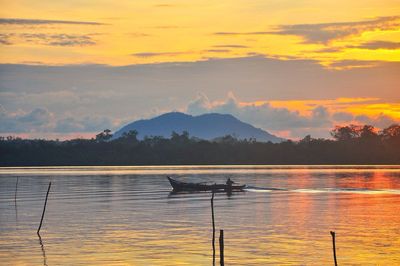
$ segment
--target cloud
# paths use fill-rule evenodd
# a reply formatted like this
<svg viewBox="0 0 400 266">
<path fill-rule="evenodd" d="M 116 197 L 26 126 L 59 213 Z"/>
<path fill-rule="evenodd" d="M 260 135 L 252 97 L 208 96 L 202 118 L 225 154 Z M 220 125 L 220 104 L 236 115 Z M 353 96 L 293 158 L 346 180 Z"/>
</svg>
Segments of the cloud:
<svg viewBox="0 0 400 266">
<path fill-rule="evenodd" d="M 31 19 L 11 18 L 0 18 L 0 24 L 13 25 L 35 25 L 56 24 L 60 24 L 81 25 L 105 25 L 107 24 L 97 22 L 85 21 L 76 21 L 56 20 L 51 20 L 35 19 Z"/>
<path fill-rule="evenodd" d="M 105 116 L 91 116 L 75 117 L 70 115 L 63 117 L 56 117 L 56 115 L 45 108 L 36 108 L 29 112 L 25 112 L 20 110 L 16 112 L 7 112 L 5 108 L 0 104 L 0 133 L 22 133 L 41 132 L 45 133 L 52 132 L 60 133 L 83 132 L 96 132 L 108 128 L 113 128 L 114 124 L 110 118 Z"/>
<path fill-rule="evenodd" d="M 258 57 L 263 58 L 264 56 L 264 54 L 256 52 L 249 52 L 245 54 L 247 55 L 245 56 L 252 57 Z"/>
<path fill-rule="evenodd" d="M 339 52 L 343 50 L 343 47 L 327 47 L 329 48 L 318 49 L 320 50 L 316 50 L 313 52 L 320 53 L 334 53 Z"/>
<path fill-rule="evenodd" d="M 48 124 L 51 120 L 52 119 L 52 115 L 47 109 L 41 108 L 37 108 L 32 111 L 31 112 L 24 115 L 18 117 L 18 121 L 24 123 L 28 123 L 34 126 L 40 126 Z"/>
<path fill-rule="evenodd" d="M 212 34 L 216 35 L 229 36 L 229 35 L 233 36 L 238 35 L 238 36 L 243 35 L 263 35 L 274 34 L 274 32 L 271 33 L 270 31 L 255 31 L 253 32 L 215 32 Z"/>
<path fill-rule="evenodd" d="M 362 49 L 375 50 L 382 49 L 393 50 L 400 49 L 400 42 L 379 41 L 378 41 L 373 41 L 369 42 L 363 43 L 362 44 L 354 46 L 346 46 L 349 48 L 355 48 Z"/>
<path fill-rule="evenodd" d="M 10 40 L 13 35 L 14 37 L 14 34 L 12 33 L 0 33 L 0 44 L 3 45 L 10 45 L 13 43 Z"/>
<path fill-rule="evenodd" d="M 345 112 L 337 112 L 332 115 L 332 119 L 333 117 L 334 121 L 341 122 L 351 121 L 355 118 L 354 117 L 351 113 Z"/>
<path fill-rule="evenodd" d="M 250 101 L 245 109 L 271 114 L 265 118 L 261 114 L 257 119 L 251 120 L 252 112 L 244 117 L 255 124 L 268 130 L 271 124 L 274 128 L 285 130 L 290 127 L 289 119 L 298 130 L 307 133 L 311 111 L 319 106 L 327 107 L 330 115 L 329 121 L 334 121 L 333 115 L 337 111 L 351 111 L 338 100 L 335 108 L 325 102 L 315 101 L 313 106 L 308 106 L 309 114 L 298 112 L 295 106 L 267 102 L 262 108 L 256 104 L 252 107 L 251 101 L 273 99 L 274 101 L 318 99 L 359 98 L 381 98 L 377 103 L 392 103 L 398 99 L 398 89 L 400 64 L 396 62 L 390 63 L 380 63 L 376 66 L 338 70 L 326 69 L 313 60 L 283 60 L 261 57 L 255 57 L 207 60 L 192 62 L 122 66 L 80 65 L 53 66 L 45 65 L 22 65 L 4 64 L 0 65 L 0 102 L 6 109 L 15 112 L 20 109 L 25 110 L 24 115 L 38 107 L 49 110 L 54 114 L 55 120 L 51 128 L 55 127 L 57 121 L 67 117 L 78 118 L 96 114 L 101 117 L 109 117 L 115 126 L 116 121 L 127 122 L 180 108 L 185 108 L 199 91 L 208 96 L 212 107 L 202 108 L 208 111 L 218 106 L 214 99 L 225 99 L 228 92 L 233 90 L 239 99 L 232 106 L 239 110 L 243 110 L 241 100 Z M 396 110 L 383 106 L 373 109 L 362 109 L 370 103 L 352 103 L 360 105 L 355 109 L 350 109 L 353 114 L 366 114 L 375 117 L 382 111 L 386 114 L 396 114 Z M 321 127 L 320 132 L 328 132 L 330 128 Z M 317 132 L 317 127 L 310 127 L 310 133 Z M 280 121 L 271 120 L 277 116 Z M 316 116 L 313 123 L 319 123 Z M 271 122 L 265 121 L 270 116 Z M 153 111 L 156 106 L 158 111 Z M 293 129 L 290 134 L 295 134 Z"/>
<path fill-rule="evenodd" d="M 361 123 L 361 124 L 365 124 L 372 125 L 381 128 L 389 127 L 388 126 L 399 122 L 388 116 L 383 114 L 381 114 L 377 117 L 373 118 L 369 116 L 365 115 L 359 115 L 354 118 L 355 121 Z"/>
<path fill-rule="evenodd" d="M 151 28 L 162 29 L 174 29 L 181 28 L 181 27 L 174 25 L 159 25 L 161 26 L 156 26 Z"/>
<path fill-rule="evenodd" d="M 0 35 L 0 40 L 5 40 L 2 42 L 0 41 L 1 44 L 11 45 L 19 43 L 31 43 L 40 45 L 55 46 L 84 46 L 95 45 L 96 41 L 92 37 L 93 34 L 84 35 L 74 34 L 56 34 L 34 33 L 22 33 L 18 34 L 11 34 L 5 35 L 7 34 Z"/>
<path fill-rule="evenodd" d="M 166 8 L 176 7 L 179 5 L 173 4 L 155 4 L 157 5 L 153 5 L 153 7 Z"/>
<path fill-rule="evenodd" d="M 208 49 L 210 50 L 206 50 L 203 52 L 216 53 L 226 53 L 232 51 L 229 49 Z"/>
<path fill-rule="evenodd" d="M 261 105 L 251 104 L 242 105 L 237 99 L 231 91 L 223 102 L 210 102 L 209 98 L 204 94 L 199 94 L 197 98 L 188 104 L 186 111 L 191 114 L 198 115 L 198 114 L 214 112 L 231 114 L 245 121 L 262 128 L 269 130 L 285 130 L 295 128 L 304 128 L 324 126 L 329 124 L 329 114 L 326 108 L 322 106 L 316 106 L 311 112 L 311 116 L 305 116 L 301 115 L 296 111 L 292 111 L 286 108 L 274 108 L 270 103 L 266 102 Z"/>
<path fill-rule="evenodd" d="M 106 117 L 94 117 L 86 116 L 82 118 L 77 118 L 72 116 L 64 118 L 58 120 L 54 129 L 54 132 L 60 133 L 83 132 L 97 132 L 102 130 L 107 129 L 113 128 L 113 124 L 110 118 Z"/>
<path fill-rule="evenodd" d="M 349 68 L 347 69 L 356 68 L 361 68 L 372 67 L 380 65 L 381 62 L 377 61 L 369 60 L 343 60 L 339 61 L 336 61 L 330 64 L 329 66 L 333 68 L 337 68 L 344 69 Z"/>
<path fill-rule="evenodd" d="M 303 24 L 281 25 L 275 26 L 273 30 L 269 31 L 234 32 L 213 32 L 214 35 L 228 36 L 253 35 L 291 35 L 303 37 L 305 43 L 313 43 L 326 44 L 334 40 L 347 38 L 347 37 L 360 35 L 365 32 L 380 30 L 396 30 L 400 28 L 400 16 L 389 16 L 387 17 L 379 17 L 374 19 L 361 21 L 349 22 L 320 23 L 312 24 Z M 373 49 L 380 46 L 389 47 L 395 46 L 395 48 L 389 48 L 394 49 L 398 47 L 398 44 L 389 44 L 386 42 L 374 42 L 364 48 L 369 49 Z"/>
<path fill-rule="evenodd" d="M 213 108 L 213 105 L 207 96 L 203 93 L 198 93 L 198 94 L 195 100 L 191 101 L 188 105 L 187 104 L 186 111 L 191 114 L 198 115 L 207 112 Z"/>
<path fill-rule="evenodd" d="M 14 113 L 7 112 L 4 107 L 0 105 L 0 133 L 9 132 L 20 132 L 43 131 L 48 131 L 52 122 L 53 118 L 53 114 L 44 108 L 37 108 L 31 111 L 26 113 L 21 111 Z"/>
<path fill-rule="evenodd" d="M 132 37 L 148 37 L 152 36 L 152 35 L 145 33 L 136 32 L 132 33 L 127 34 Z"/>
<path fill-rule="evenodd" d="M 132 56 L 144 58 L 149 57 L 168 56 L 173 56 L 178 55 L 185 54 L 188 52 L 142 52 L 138 53 L 134 53 L 130 55 Z"/>
<path fill-rule="evenodd" d="M 213 45 L 213 47 L 220 48 L 248 48 L 250 47 L 245 45 L 231 44 L 227 44 L 223 45 Z"/>
<path fill-rule="evenodd" d="M 293 35 L 302 37 L 305 43 L 321 43 L 325 44 L 331 41 L 348 37 L 353 36 L 361 35 L 363 32 L 381 30 L 395 30 L 400 28 L 400 16 L 390 16 L 388 17 L 379 17 L 374 19 L 362 21 L 348 22 L 325 23 L 311 24 L 305 24 L 283 25 L 277 26 L 275 31 L 268 32 L 268 34 L 287 35 Z"/>
<path fill-rule="evenodd" d="M 329 132 L 336 124 L 348 124 L 352 123 L 369 124 L 382 128 L 386 127 L 396 122 L 395 120 L 383 114 L 376 117 L 372 117 L 364 115 L 354 117 L 351 113 L 340 111 L 330 110 L 326 107 L 322 105 L 316 105 L 310 106 L 308 114 L 301 114 L 299 111 L 283 107 L 274 107 L 270 102 L 266 101 L 261 104 L 257 103 L 244 103 L 239 101 L 231 91 L 224 100 L 212 102 L 204 93 L 199 93 L 196 99 L 190 102 L 184 110 L 190 114 L 197 115 L 205 113 L 215 113 L 231 114 L 243 121 L 271 132 L 279 134 L 286 133 L 280 137 L 301 138 L 310 133 L 313 137 L 329 137 Z"/>
<path fill-rule="evenodd" d="M 97 44 L 90 35 L 63 34 L 35 34 L 23 33 L 18 35 L 26 41 L 26 42 L 30 42 L 52 46 L 84 46 Z"/>
<path fill-rule="evenodd" d="M 232 51 L 229 49 L 209 49 L 205 50 L 197 51 L 192 51 L 164 52 L 142 52 L 129 54 L 132 56 L 143 58 L 147 58 L 163 56 L 173 56 L 189 54 L 197 53 L 227 53 Z"/>
</svg>

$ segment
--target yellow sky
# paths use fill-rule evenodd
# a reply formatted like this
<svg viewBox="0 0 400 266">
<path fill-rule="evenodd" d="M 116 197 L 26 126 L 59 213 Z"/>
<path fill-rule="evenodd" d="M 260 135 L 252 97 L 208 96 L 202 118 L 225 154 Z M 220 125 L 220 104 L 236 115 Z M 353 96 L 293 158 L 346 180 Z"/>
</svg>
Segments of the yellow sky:
<svg viewBox="0 0 400 266">
<path fill-rule="evenodd" d="M 280 0 L 262 1 L 234 0 L 224 1 L 134 1 L 88 0 L 40 1 L 17 0 L 13 1 L 0 1 L 2 22 L 1 26 L 0 63 L 78 64 L 91 63 L 118 65 L 179 61 L 194 61 L 210 58 L 242 57 L 257 54 L 280 58 L 289 58 L 314 59 L 325 65 L 344 60 L 393 61 L 400 61 L 400 18 L 396 17 L 400 12 L 400 1 L 341 1 L 284 1 Z M 99 24 L 78 24 L 60 23 L 56 21 L 94 22 Z M 51 23 L 43 23 L 43 20 L 51 20 Z M 11 23 L 9 19 L 19 19 Z M 298 24 L 310 24 L 304 27 Z M 26 23 L 26 18 L 32 21 Z"/>
<path fill-rule="evenodd" d="M 113 125 L 122 118 L 141 118 L 177 109 L 184 110 L 197 93 L 205 93 L 216 103 L 230 90 L 239 96 L 238 108 L 256 105 L 255 112 L 289 110 L 291 116 L 311 120 L 317 107 L 325 107 L 332 122 L 315 129 L 316 135 L 341 121 L 348 124 L 353 122 L 385 124 L 400 121 L 400 96 L 397 92 L 397 75 L 400 58 L 400 0 L 318 0 L 224 0 L 216 1 L 194 0 L 188 1 L 160 0 L 156 1 L 108 0 L 67 0 L 49 1 L 16 0 L 12 1 L 0 0 L 0 64 L 59 65 L 103 64 L 108 66 L 101 79 L 90 71 L 97 72 L 88 66 L 86 75 L 65 77 L 62 68 L 59 76 L 53 76 L 51 71 L 38 76 L 24 72 L 24 66 L 0 76 L 2 83 L 0 87 L 0 111 L 6 113 L 9 120 L 18 120 L 17 113 L 29 114 L 35 110 L 54 118 L 49 127 L 20 130 L 19 134 L 32 134 L 46 128 L 48 134 L 55 134 L 54 125 L 68 122 L 70 117 L 95 116 L 102 115 L 104 105 L 102 95 L 107 95 L 108 117 L 102 117 Z M 149 64 L 165 62 L 193 62 L 217 58 L 237 58 L 254 57 L 249 60 L 210 60 L 209 69 L 193 68 L 194 73 L 182 77 L 181 73 L 164 71 L 162 75 L 157 75 L 146 66 L 137 66 L 152 78 L 132 76 L 119 69 L 120 78 L 115 80 L 110 66 Z M 303 136 L 306 131 L 292 131 L 291 125 L 271 130 L 287 132 L 289 137 Z M 227 69 L 231 63 L 241 67 L 233 78 Z M 99 98 L 89 97 L 91 105 L 79 104 L 76 99 L 84 99 L 89 94 Z M 78 121 L 77 133 L 86 135 L 84 121 Z M 93 123 L 100 123 L 98 117 L 93 117 Z M 64 135 L 74 132 L 70 126 Z M 259 125 L 269 129 L 269 123 Z M 53 97 L 66 94 L 72 97 Z M 97 128 L 109 126 L 105 122 Z M 130 104 L 122 104 L 127 99 Z M 203 63 L 192 63 L 198 66 Z"/>
<path fill-rule="evenodd" d="M 381 115 L 385 115 L 400 120 L 400 103 L 393 102 L 389 103 L 381 103 L 381 99 L 377 98 L 337 98 L 339 99 L 323 100 L 283 100 L 265 101 L 245 102 L 241 102 L 242 107 L 251 105 L 256 106 L 260 106 L 264 104 L 269 104 L 275 108 L 287 108 L 291 110 L 297 110 L 301 114 L 306 116 L 311 114 L 312 110 L 317 106 L 325 106 L 329 111 L 336 112 L 347 112 L 356 115 L 365 115 L 373 117 L 377 117 Z"/>
</svg>

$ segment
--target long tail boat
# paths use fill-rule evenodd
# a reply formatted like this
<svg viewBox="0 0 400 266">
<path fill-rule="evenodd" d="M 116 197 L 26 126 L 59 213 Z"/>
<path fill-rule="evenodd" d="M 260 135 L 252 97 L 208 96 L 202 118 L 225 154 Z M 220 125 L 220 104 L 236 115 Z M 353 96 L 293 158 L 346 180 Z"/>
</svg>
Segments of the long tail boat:
<svg viewBox="0 0 400 266">
<path fill-rule="evenodd" d="M 173 179 L 169 177 L 167 177 L 172 187 L 174 192 L 185 191 L 207 191 L 222 192 L 243 191 L 246 186 L 247 185 L 230 185 L 230 186 L 226 184 L 216 184 L 194 183 L 189 183 L 176 180 Z"/>
</svg>

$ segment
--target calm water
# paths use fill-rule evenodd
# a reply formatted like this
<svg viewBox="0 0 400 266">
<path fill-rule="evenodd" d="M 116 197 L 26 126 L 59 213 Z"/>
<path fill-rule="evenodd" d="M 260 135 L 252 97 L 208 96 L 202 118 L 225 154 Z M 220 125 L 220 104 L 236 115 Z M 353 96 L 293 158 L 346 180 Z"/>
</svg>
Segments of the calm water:
<svg viewBox="0 0 400 266">
<path fill-rule="evenodd" d="M 187 167 L 62 167 L 40 168 L 0 168 L 0 265 L 212 265 L 210 193 L 202 193 L 171 195 L 167 175 L 183 180 L 199 182 L 203 181 L 224 182 L 228 176 L 235 181 L 252 186 L 246 192 L 233 194 L 230 198 L 225 194 L 218 194 L 215 199 L 216 229 L 225 229 L 225 265 L 332 265 L 332 255 L 330 230 L 336 231 L 338 261 L 340 265 L 400 265 L 400 167 L 356 167 L 292 167 L 267 166 Z M 40 242 L 36 233 L 49 180 L 52 184 Z M 13 201 L 17 176 L 19 179 L 17 201 Z"/>
</svg>

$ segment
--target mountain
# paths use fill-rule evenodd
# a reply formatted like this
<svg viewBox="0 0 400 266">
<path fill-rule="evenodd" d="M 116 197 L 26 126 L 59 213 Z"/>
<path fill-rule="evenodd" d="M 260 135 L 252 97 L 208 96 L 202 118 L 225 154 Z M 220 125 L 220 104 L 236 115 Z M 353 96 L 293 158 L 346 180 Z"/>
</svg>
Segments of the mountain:
<svg viewBox="0 0 400 266">
<path fill-rule="evenodd" d="M 168 138 L 170 138 L 173 131 L 180 134 L 184 131 L 187 131 L 191 137 L 196 137 L 201 139 L 210 140 L 227 135 L 232 135 L 239 139 L 246 139 L 253 138 L 259 141 L 267 142 L 270 141 L 275 143 L 284 140 L 263 130 L 241 121 L 229 114 L 224 114 L 212 113 L 195 116 L 177 112 L 170 112 L 148 120 L 138 120 L 127 125 L 115 132 L 113 139 L 121 137 L 123 133 L 132 130 L 138 131 L 138 138 L 142 139 L 146 136 L 162 136 Z"/>
</svg>

